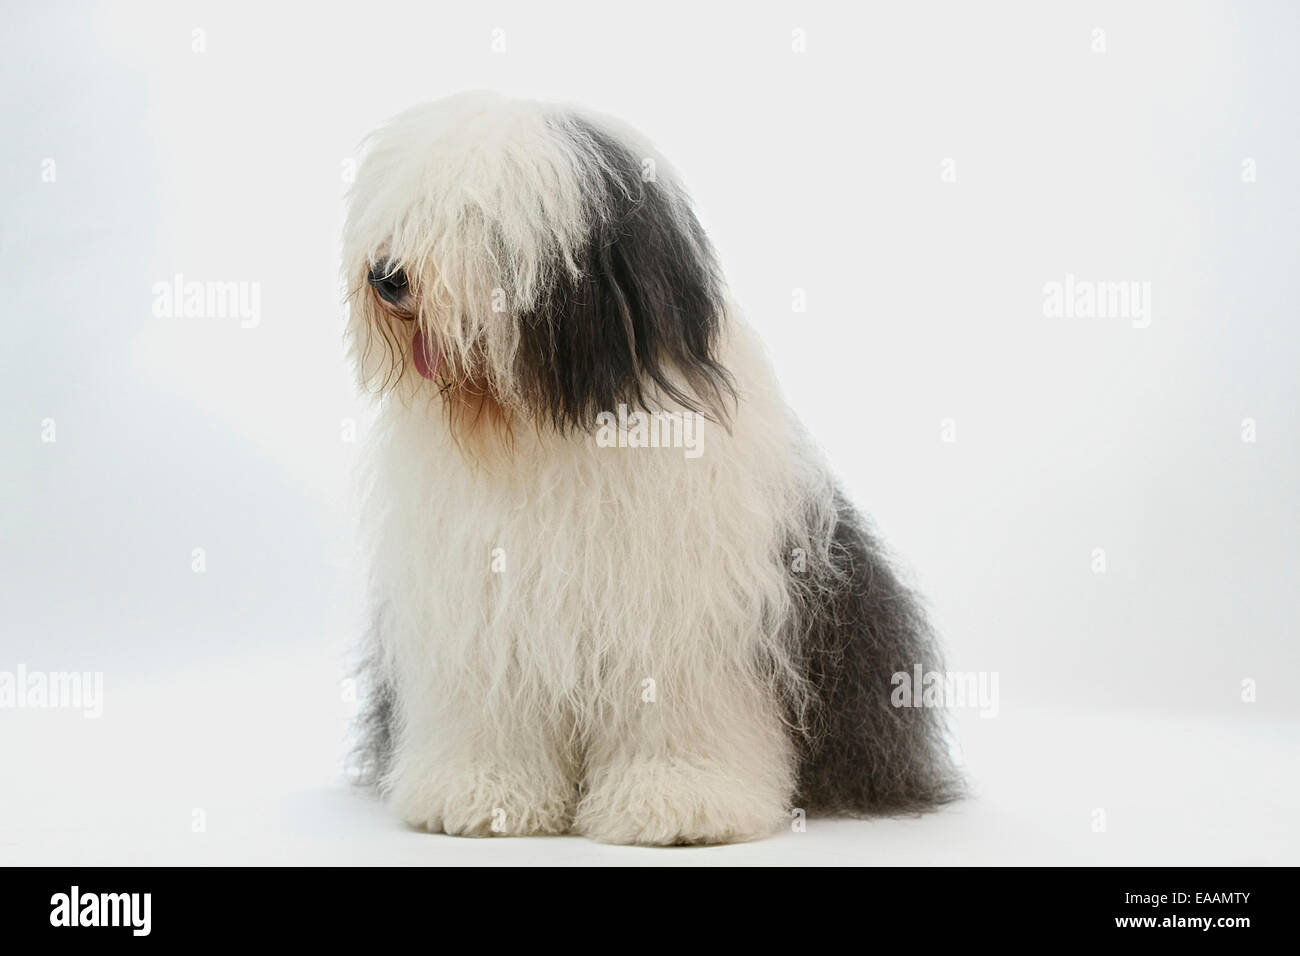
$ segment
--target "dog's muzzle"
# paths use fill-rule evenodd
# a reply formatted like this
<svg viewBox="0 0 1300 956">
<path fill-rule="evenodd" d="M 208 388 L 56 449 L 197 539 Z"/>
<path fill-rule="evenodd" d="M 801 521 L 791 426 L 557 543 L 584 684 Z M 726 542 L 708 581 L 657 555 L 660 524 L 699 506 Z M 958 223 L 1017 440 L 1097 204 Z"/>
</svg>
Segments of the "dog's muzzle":
<svg viewBox="0 0 1300 956">
<path fill-rule="evenodd" d="M 404 271 L 387 261 L 380 261 L 368 270 L 368 282 L 382 300 L 395 308 L 393 313 L 405 321 L 414 322 L 416 316 L 411 308 L 411 294 L 408 279 Z M 412 338 L 412 358 L 417 371 L 423 378 L 436 381 L 442 364 L 441 351 L 431 343 L 417 325 Z"/>
</svg>

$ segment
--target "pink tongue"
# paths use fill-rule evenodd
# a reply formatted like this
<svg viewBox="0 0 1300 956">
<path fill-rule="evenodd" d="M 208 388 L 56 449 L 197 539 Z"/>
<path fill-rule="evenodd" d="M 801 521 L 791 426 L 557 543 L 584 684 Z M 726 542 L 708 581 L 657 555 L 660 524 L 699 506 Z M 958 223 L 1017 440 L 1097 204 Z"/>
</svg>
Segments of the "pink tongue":
<svg viewBox="0 0 1300 956">
<path fill-rule="evenodd" d="M 417 370 L 422 377 L 431 380 L 436 379 L 442 360 L 440 350 L 433 348 L 430 356 L 430 347 L 425 337 L 417 330 L 412 340 L 412 352 Z"/>
</svg>

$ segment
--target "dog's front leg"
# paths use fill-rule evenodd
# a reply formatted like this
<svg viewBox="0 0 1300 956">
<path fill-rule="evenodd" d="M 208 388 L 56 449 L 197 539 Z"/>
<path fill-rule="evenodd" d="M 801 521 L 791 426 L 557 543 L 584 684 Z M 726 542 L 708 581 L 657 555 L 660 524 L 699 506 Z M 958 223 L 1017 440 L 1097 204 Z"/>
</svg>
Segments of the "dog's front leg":
<svg viewBox="0 0 1300 956">
<path fill-rule="evenodd" d="M 576 773 L 567 745 L 570 731 L 525 710 L 497 712 L 466 692 L 449 695 L 433 681 L 415 688 L 409 680 L 399 695 L 401 714 L 394 764 L 388 779 L 390 798 L 403 820 L 416 828 L 462 836 L 520 835 L 564 833 L 570 828 L 576 798 Z"/>
<path fill-rule="evenodd" d="M 762 686 L 719 673 L 693 673 L 655 681 L 655 694 L 646 695 L 640 686 L 630 688 L 625 706 L 614 705 L 589 733 L 585 788 L 574 822 L 575 831 L 607 843 L 659 845 L 727 843 L 757 839 L 774 833 L 787 819 L 794 778 L 794 752 L 774 699 Z"/>
</svg>

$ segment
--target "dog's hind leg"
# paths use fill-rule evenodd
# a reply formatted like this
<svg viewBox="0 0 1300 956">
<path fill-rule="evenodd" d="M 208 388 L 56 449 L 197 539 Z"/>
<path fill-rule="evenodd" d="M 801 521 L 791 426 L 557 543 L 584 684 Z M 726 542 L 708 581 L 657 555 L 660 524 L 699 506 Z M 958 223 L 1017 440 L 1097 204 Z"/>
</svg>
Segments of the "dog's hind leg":
<svg viewBox="0 0 1300 956">
<path fill-rule="evenodd" d="M 912 813 L 933 809 L 961 796 L 962 781 L 950 758 L 943 710 L 927 707 L 899 707 L 893 699 L 895 674 L 942 671 L 941 650 L 917 599 L 898 578 L 863 520 L 840 493 L 834 494 L 834 520 L 825 549 L 826 565 L 794 579 L 803 606 L 800 655 L 811 696 L 810 704 L 792 720 L 808 731 L 795 737 L 800 753 L 796 803 L 810 813 L 862 815 Z"/>
</svg>

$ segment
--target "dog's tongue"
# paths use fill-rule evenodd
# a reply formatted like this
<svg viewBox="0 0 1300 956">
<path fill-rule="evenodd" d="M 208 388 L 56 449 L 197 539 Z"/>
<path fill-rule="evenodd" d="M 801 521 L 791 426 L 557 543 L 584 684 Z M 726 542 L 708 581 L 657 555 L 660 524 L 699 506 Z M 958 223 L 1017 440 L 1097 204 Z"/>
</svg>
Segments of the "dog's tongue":
<svg viewBox="0 0 1300 956">
<path fill-rule="evenodd" d="M 435 347 L 430 346 L 425 336 L 418 329 L 414 335 L 412 343 L 412 351 L 416 368 L 420 375 L 427 379 L 432 380 L 436 379 L 441 363 L 442 357 L 440 351 Z"/>
</svg>

